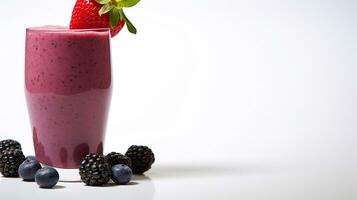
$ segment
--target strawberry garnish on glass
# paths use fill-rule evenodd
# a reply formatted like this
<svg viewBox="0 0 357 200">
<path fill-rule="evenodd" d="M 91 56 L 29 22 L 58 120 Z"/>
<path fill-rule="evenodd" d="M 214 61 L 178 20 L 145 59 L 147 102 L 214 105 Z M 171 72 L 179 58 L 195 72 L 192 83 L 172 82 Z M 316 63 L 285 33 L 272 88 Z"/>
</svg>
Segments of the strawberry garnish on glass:
<svg viewBox="0 0 357 200">
<path fill-rule="evenodd" d="M 70 25 L 70 29 L 81 29 L 104 28 L 110 28 L 112 37 L 113 37 L 119 33 L 125 24 L 126 24 L 128 31 L 134 34 L 138 33 L 134 26 L 129 20 L 124 13 L 123 8 L 131 7 L 137 4 L 141 0 L 77 0 L 73 10 Z"/>
</svg>

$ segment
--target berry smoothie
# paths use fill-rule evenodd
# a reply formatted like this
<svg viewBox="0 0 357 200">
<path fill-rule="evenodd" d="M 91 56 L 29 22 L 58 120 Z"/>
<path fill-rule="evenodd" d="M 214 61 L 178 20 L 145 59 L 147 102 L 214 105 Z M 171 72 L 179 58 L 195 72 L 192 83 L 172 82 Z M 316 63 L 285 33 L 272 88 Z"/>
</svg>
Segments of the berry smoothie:
<svg viewBox="0 0 357 200">
<path fill-rule="evenodd" d="M 110 49 L 110 29 L 104 29 L 70 30 L 66 27 L 50 26 L 28 28 L 26 32 L 25 84 L 25 90 L 30 119 L 32 127 L 33 140 L 37 159 L 42 163 L 61 168 L 78 168 L 83 157 L 89 153 L 98 153 L 102 154 L 107 118 L 112 91 Z"/>
</svg>

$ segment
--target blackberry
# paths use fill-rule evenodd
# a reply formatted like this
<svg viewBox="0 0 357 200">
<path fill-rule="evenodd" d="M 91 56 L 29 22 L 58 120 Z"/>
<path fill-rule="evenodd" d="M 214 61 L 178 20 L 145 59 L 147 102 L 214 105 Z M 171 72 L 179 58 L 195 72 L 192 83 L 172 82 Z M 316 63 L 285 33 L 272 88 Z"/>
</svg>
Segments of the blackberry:
<svg viewBox="0 0 357 200">
<path fill-rule="evenodd" d="M 4 140 L 0 141 L 0 153 L 5 150 L 13 149 L 17 149 L 21 150 L 21 146 L 19 142 L 15 140 L 7 139 L 8 140 Z"/>
<path fill-rule="evenodd" d="M 25 156 L 24 156 L 22 151 L 18 149 L 10 149 L 8 150 L 4 150 L 0 155 L 0 171 L 3 176 L 8 177 L 17 177 L 19 176 L 18 171 L 18 169 L 21 163 L 25 160 Z"/>
<path fill-rule="evenodd" d="M 132 145 L 127 151 L 125 155 L 130 158 L 132 163 L 131 168 L 134 174 L 142 174 L 150 169 L 152 164 L 155 162 L 155 158 L 154 154 L 150 148 L 146 146 L 134 145 Z"/>
<path fill-rule="evenodd" d="M 130 158 L 126 156 L 121 154 L 122 153 L 112 152 L 108 154 L 107 154 L 105 158 L 106 158 L 108 163 L 109 163 L 110 167 L 113 167 L 114 165 L 121 164 L 128 165 L 126 166 L 131 167 L 131 160 Z"/>
<path fill-rule="evenodd" d="M 100 186 L 106 184 L 110 180 L 111 174 L 111 170 L 109 165 L 104 156 L 98 154 L 90 153 L 85 156 L 82 161 L 80 165 L 79 172 L 81 179 L 86 185 L 93 186 Z"/>
</svg>

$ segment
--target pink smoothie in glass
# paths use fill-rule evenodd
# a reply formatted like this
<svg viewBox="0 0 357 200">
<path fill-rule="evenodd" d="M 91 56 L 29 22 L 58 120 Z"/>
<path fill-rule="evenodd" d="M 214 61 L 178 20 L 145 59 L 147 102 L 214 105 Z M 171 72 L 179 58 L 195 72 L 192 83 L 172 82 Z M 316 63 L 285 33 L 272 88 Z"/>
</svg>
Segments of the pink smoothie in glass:
<svg viewBox="0 0 357 200">
<path fill-rule="evenodd" d="M 36 157 L 42 163 L 52 166 L 63 168 L 78 168 L 83 157 L 88 153 L 102 153 L 108 112 L 111 96 L 111 71 L 110 48 L 110 29 L 84 30 L 70 30 L 64 27 L 50 26 L 28 28 L 26 32 L 25 86 L 27 102 L 31 124 Z"/>
</svg>

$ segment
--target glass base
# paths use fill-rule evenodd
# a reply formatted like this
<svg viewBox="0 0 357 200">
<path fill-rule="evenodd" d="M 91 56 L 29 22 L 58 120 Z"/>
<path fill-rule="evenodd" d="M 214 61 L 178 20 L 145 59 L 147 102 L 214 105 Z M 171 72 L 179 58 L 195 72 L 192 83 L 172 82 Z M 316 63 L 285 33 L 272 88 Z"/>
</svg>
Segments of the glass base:
<svg viewBox="0 0 357 200">
<path fill-rule="evenodd" d="M 79 173 L 79 169 L 68 169 L 56 168 L 58 172 L 60 175 L 59 182 L 69 182 L 78 183 L 82 183 Z"/>
<path fill-rule="evenodd" d="M 59 174 L 59 182 L 77 183 L 82 183 L 79 173 L 79 169 L 70 169 L 58 168 L 54 167 L 58 172 Z M 40 164 L 44 167 L 52 167 L 42 163 Z"/>
</svg>

